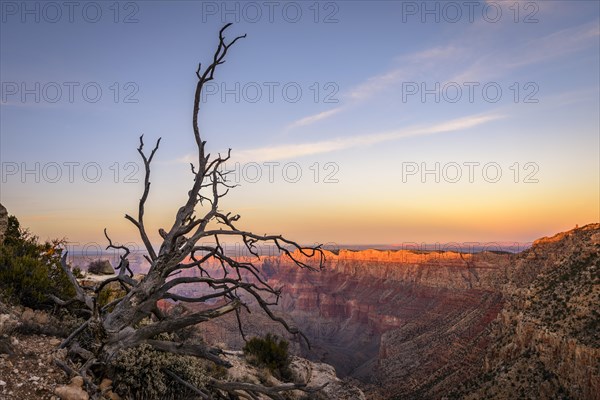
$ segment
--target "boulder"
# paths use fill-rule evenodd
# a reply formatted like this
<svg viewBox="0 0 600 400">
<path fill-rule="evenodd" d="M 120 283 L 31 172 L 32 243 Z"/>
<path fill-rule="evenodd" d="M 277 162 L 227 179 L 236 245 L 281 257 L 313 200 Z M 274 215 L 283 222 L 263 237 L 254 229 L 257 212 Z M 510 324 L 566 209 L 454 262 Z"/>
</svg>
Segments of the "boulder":
<svg viewBox="0 0 600 400">
<path fill-rule="evenodd" d="M 120 396 L 112 391 L 112 380 L 104 378 L 98 387 L 103 394 L 104 398 L 107 398 L 111 400 L 121 400 Z"/>
<path fill-rule="evenodd" d="M 0 335 L 3 335 L 12 333 L 15 328 L 19 325 L 19 321 L 18 320 L 14 315 L 10 313 L 4 314 L 0 313 Z"/>
<path fill-rule="evenodd" d="M 112 388 L 112 380 L 106 378 L 104 379 L 103 379 L 98 387 L 102 392 L 106 391 Z"/>
<path fill-rule="evenodd" d="M 54 392 L 61 400 L 89 400 L 89 394 L 83 390 L 83 378 L 80 376 L 75 376 L 71 381 L 69 385 L 57 386 Z"/>
<path fill-rule="evenodd" d="M 0 205 L 0 243 L 1 245 L 4 240 L 5 233 L 8 227 L 8 213 L 6 208 L 1 204 Z"/>
<path fill-rule="evenodd" d="M 88 266 L 88 272 L 93 274 L 100 275 L 111 275 L 115 273 L 115 271 L 112 266 L 108 260 L 98 260 L 91 262 Z"/>
<path fill-rule="evenodd" d="M 6 354 L 10 356 L 15 354 L 12 346 L 8 339 L 0 337 L 0 355 L 2 354 Z"/>
</svg>

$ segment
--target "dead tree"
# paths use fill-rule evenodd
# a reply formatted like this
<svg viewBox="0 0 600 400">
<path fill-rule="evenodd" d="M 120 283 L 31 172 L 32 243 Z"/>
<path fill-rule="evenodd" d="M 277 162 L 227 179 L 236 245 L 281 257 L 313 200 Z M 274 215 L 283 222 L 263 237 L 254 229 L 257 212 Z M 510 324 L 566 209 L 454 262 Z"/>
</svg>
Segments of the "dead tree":
<svg viewBox="0 0 600 400">
<path fill-rule="evenodd" d="M 154 339 L 159 333 L 169 333 L 232 313 L 239 315 L 240 309 L 249 307 L 242 297 L 252 298 L 262 311 L 292 334 L 301 334 L 298 330 L 273 313 L 270 307 L 278 303 L 281 290 L 270 286 L 261 276 L 261 272 L 252 262 L 242 261 L 227 254 L 222 244 L 225 240 L 235 238 L 241 241 L 249 253 L 259 258 L 258 245 L 267 243 L 291 259 L 299 267 L 313 270 L 322 268 L 324 258 L 320 246 L 304 247 L 279 235 L 260 235 L 238 228 L 239 215 L 225 212 L 219 208 L 219 202 L 233 186 L 228 183 L 224 163 L 230 159 L 231 149 L 223 156 L 211 157 L 205 150 L 206 141 L 202 138 L 198 125 L 201 94 L 205 84 L 213 79 L 217 67 L 225 62 L 225 57 L 232 46 L 246 35 L 236 37 L 227 43 L 223 33 L 232 24 L 227 24 L 219 31 L 219 42 L 212 61 L 205 70 L 200 63 L 196 71 L 197 80 L 194 99 L 192 124 L 198 158 L 191 166 L 193 182 L 186 201 L 177 211 L 172 225 L 169 230 L 159 229 L 163 241 L 157 252 L 152 246 L 144 220 L 145 207 L 150 191 L 151 164 L 160 145 L 160 138 L 149 153 L 145 152 L 143 136 L 139 138 L 138 150 L 145 167 L 144 185 L 136 216 L 125 216 L 137 229 L 147 252 L 146 258 L 150 265 L 149 271 L 141 280 L 134 280 L 128 260 L 130 249 L 114 244 L 105 230 L 109 248 L 122 251 L 117 276 L 104 281 L 92 289 L 81 287 L 66 264 L 66 253 L 63 257 L 63 267 L 76 289 L 76 300 L 89 310 L 90 318 L 61 343 L 61 347 L 83 359 L 83 365 L 78 372 L 62 362 L 61 368 L 82 375 L 89 389 L 94 387 L 90 374 L 94 367 L 108 365 L 121 350 L 148 343 L 158 350 L 201 357 L 224 366 L 229 364 L 218 356 L 221 350 L 202 345 L 163 341 Z M 159 300 L 169 300 L 187 303 L 201 303 L 220 298 L 218 305 L 177 317 L 167 315 L 158 308 Z M 280 399 L 280 390 L 290 390 L 291 386 L 267 389 L 251 385 L 235 384 L 214 381 L 214 387 L 234 393 L 245 392 L 247 397 L 255 398 L 259 392 Z M 96 297 L 107 284 L 117 281 L 127 291 L 124 296 L 103 307 L 97 306 Z M 196 297 L 186 297 L 176 293 L 179 286 L 185 284 L 203 285 L 210 290 L 210 294 Z M 213 276 L 203 267 L 207 261 L 219 261 L 224 272 L 220 277 Z M 90 343 L 80 343 L 82 332 L 95 339 Z M 197 269 L 193 276 L 178 276 L 179 271 Z M 139 322 L 149 317 L 151 322 L 139 327 Z M 243 274 L 253 276 L 251 281 L 242 278 Z M 65 300 L 54 299 L 58 302 L 69 303 Z M 293 389 L 304 389 L 296 384 Z"/>
</svg>

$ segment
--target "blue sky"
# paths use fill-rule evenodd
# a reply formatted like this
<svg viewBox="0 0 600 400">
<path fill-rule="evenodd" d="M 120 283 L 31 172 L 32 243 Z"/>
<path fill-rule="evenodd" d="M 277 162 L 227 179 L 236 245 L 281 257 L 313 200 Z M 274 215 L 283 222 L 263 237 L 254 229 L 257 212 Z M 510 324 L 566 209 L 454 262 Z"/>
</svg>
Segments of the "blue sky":
<svg viewBox="0 0 600 400">
<path fill-rule="evenodd" d="M 138 135 L 144 133 L 148 145 L 159 136 L 163 138 L 155 163 L 148 212 L 153 231 L 169 224 L 191 181 L 187 161 L 194 155 L 191 114 L 197 62 L 207 62 L 215 50 L 218 29 L 226 22 L 235 22 L 226 35 L 248 34 L 232 48 L 201 108 L 200 124 L 212 152 L 233 148 L 241 185 L 227 198 L 226 207 L 241 213 L 248 228 L 271 233 L 285 233 L 303 242 L 376 243 L 513 240 L 522 242 L 599 219 L 599 136 L 600 4 L 592 1 L 491 1 L 474 4 L 472 21 L 464 2 L 294 2 L 276 2 L 271 23 L 264 2 L 202 2 L 198 1 L 80 2 L 69 21 L 68 8 L 58 1 L 61 16 L 43 2 L 2 2 L 0 65 L 2 92 L 0 121 L 2 176 L 0 201 L 42 238 L 64 236 L 73 242 L 102 241 L 102 229 L 107 225 L 119 241 L 135 240 L 135 232 L 121 216 L 134 211 L 142 187 L 131 180 L 142 179 L 136 148 Z M 488 164 L 503 174 L 497 182 L 480 169 Z M 434 169 L 439 162 L 440 176 L 420 174 L 422 168 Z M 478 163 L 471 183 L 465 163 Z M 34 173 L 21 177 L 24 168 L 39 170 L 39 183 Z M 255 166 L 260 166 L 261 179 L 253 179 Z M 420 169 L 415 175 L 405 175 L 415 164 Z M 457 164 L 461 169 L 461 179 L 453 180 Z M 69 101 L 68 85 L 73 87 L 73 102 Z M 66 163 L 74 163 L 72 180 Z M 268 177 L 269 165 L 274 169 L 272 183 Z M 57 164 L 62 175 L 54 180 Z M 95 183 L 98 168 L 103 175 Z M 422 98 L 422 88 L 431 90 Z"/>
</svg>

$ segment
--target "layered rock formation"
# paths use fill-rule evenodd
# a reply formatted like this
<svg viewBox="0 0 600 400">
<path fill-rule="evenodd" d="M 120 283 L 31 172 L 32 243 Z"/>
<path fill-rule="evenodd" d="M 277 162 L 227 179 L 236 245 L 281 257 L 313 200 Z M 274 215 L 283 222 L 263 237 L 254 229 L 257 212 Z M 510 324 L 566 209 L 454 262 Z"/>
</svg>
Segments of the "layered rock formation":
<svg viewBox="0 0 600 400">
<path fill-rule="evenodd" d="M 310 349 L 301 342 L 292 343 L 296 352 L 307 358 L 333 365 L 341 376 L 360 380 L 369 390 L 371 397 L 397 395 L 406 397 L 438 394 L 465 377 L 476 375 L 476 361 L 481 361 L 488 342 L 486 329 L 502 307 L 502 296 L 497 288 L 508 280 L 509 255 L 492 253 L 464 254 L 453 252 L 427 252 L 366 250 L 358 251 L 341 250 L 337 253 L 326 252 L 326 267 L 321 273 L 301 270 L 284 257 L 263 257 L 258 265 L 270 285 L 284 288 L 277 311 L 300 328 L 310 340 Z M 200 326 L 208 339 L 238 349 L 244 344 L 237 330 L 237 321 L 233 317 Z M 268 331 L 286 335 L 281 327 L 258 311 L 242 315 L 247 335 L 261 335 Z M 185 295 L 194 295 L 194 287 L 183 289 Z"/>
<path fill-rule="evenodd" d="M 271 284 L 284 286 L 284 295 L 280 310 L 287 315 L 306 333 L 313 344 L 313 350 L 303 348 L 302 355 L 334 364 L 341 375 L 356 378 L 369 385 L 372 397 L 378 394 L 384 397 L 394 394 L 406 398 L 421 398 L 441 392 L 449 385 L 475 372 L 472 367 L 481 356 L 488 343 L 486 329 L 502 307 L 502 297 L 498 290 L 499 285 L 507 280 L 508 254 L 481 253 L 473 255 L 448 252 L 377 251 L 367 250 L 358 252 L 343 250 L 336 254 L 327 254 L 326 270 L 317 274 L 310 274 L 283 263 L 267 262 L 263 266 Z"/>
<path fill-rule="evenodd" d="M 506 303 L 491 332 L 491 341 L 481 374 L 454 394 L 454 398 L 477 399 L 481 398 L 500 399 L 511 397 L 547 399 L 567 398 L 576 399 L 598 399 L 600 395 L 600 224 L 593 224 L 536 241 L 531 248 L 516 257 L 509 283 L 503 287 Z"/>
</svg>

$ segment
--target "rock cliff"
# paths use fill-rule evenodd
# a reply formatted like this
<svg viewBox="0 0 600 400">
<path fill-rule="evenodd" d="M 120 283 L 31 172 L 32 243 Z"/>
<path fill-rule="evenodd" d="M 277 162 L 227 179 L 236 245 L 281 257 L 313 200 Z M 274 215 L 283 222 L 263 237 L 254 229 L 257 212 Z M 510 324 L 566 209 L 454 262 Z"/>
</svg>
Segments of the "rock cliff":
<svg viewBox="0 0 600 400">
<path fill-rule="evenodd" d="M 277 311 L 288 318 L 307 335 L 312 345 L 310 349 L 301 342 L 296 342 L 295 351 L 304 357 L 333 365 L 341 376 L 360 380 L 367 387 L 371 397 L 401 395 L 407 398 L 425 393 L 437 393 L 461 379 L 476 374 L 476 361 L 482 361 L 485 348 L 488 344 L 487 329 L 502 307 L 503 302 L 499 287 L 508 281 L 510 255 L 494 253 L 462 254 L 454 252 L 427 252 L 367 250 L 359 251 L 342 250 L 336 253 L 326 252 L 326 268 L 321 272 L 302 271 L 283 257 L 262 257 L 259 267 L 272 286 L 284 288 Z M 234 318 L 203 327 L 211 339 L 235 348 L 243 344 Z M 242 316 L 249 336 L 271 331 L 282 335 L 286 334 L 277 324 L 257 312 Z"/>
<path fill-rule="evenodd" d="M 482 373 L 475 379 L 463 386 L 453 397 L 469 399 L 503 399 L 516 395 L 522 398 L 554 399 L 561 398 L 584 399 L 600 399 L 600 224 L 591 224 L 584 227 L 537 240 L 530 249 L 517 256 L 510 281 L 504 288 L 506 302 L 502 311 L 493 325 L 490 336 L 492 340 L 485 359 Z"/>
<path fill-rule="evenodd" d="M 391 393 L 406 398 L 421 398 L 428 393 L 436 394 L 450 384 L 474 373 L 473 367 L 488 344 L 486 329 L 502 307 L 502 296 L 498 289 L 508 278 L 508 255 L 491 253 L 467 254 L 444 252 L 379 251 L 375 250 L 355 251 L 342 250 L 337 254 L 327 254 L 326 270 L 315 275 L 274 262 L 264 267 L 270 272 L 270 282 L 277 286 L 284 286 L 284 296 L 280 308 L 283 313 L 290 315 L 296 324 L 306 332 L 313 345 L 313 350 L 303 349 L 302 354 L 310 358 L 322 360 L 335 366 L 341 375 L 356 378 L 369 385 L 372 396 L 387 396 Z"/>
</svg>

